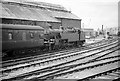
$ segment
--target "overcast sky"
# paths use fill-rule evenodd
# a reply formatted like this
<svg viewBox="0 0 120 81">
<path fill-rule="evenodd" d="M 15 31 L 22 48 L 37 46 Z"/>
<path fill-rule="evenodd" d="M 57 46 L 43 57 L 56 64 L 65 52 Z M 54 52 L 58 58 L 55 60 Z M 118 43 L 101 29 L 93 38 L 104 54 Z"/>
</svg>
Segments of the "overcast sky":
<svg viewBox="0 0 120 81">
<path fill-rule="evenodd" d="M 26 0 L 29 1 L 37 1 L 50 3 L 62 5 L 63 6 L 69 10 L 80 18 L 82 19 L 82 27 L 87 28 L 92 28 L 96 29 L 101 28 L 102 25 L 104 25 L 104 28 L 114 27 L 118 27 L 118 3 L 120 0 Z"/>
</svg>

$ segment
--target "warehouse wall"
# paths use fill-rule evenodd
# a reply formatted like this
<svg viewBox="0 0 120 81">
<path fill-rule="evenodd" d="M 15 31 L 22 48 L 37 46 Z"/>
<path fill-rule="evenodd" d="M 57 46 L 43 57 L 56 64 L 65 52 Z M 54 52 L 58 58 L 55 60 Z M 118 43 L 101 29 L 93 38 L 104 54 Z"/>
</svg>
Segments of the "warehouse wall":
<svg viewBox="0 0 120 81">
<path fill-rule="evenodd" d="M 71 19 L 58 19 L 61 21 L 61 25 L 64 27 L 69 27 L 67 26 L 79 28 L 81 29 L 81 20 L 77 20 L 73 19 L 75 20 Z"/>
<path fill-rule="evenodd" d="M 53 29 L 59 29 L 59 28 L 61 25 L 61 23 L 51 22 L 48 23 L 52 26 Z"/>
</svg>

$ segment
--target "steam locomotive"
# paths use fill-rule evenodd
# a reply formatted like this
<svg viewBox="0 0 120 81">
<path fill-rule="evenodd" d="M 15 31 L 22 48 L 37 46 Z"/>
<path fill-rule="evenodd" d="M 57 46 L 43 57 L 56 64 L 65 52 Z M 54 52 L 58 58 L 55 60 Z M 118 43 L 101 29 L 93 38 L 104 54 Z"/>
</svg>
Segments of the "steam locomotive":
<svg viewBox="0 0 120 81">
<path fill-rule="evenodd" d="M 30 52 L 35 52 L 35 51 L 47 49 L 48 50 L 54 50 L 55 48 L 59 48 L 64 46 L 75 45 L 75 46 L 82 45 L 85 41 L 85 36 L 84 32 L 77 28 L 73 27 L 60 27 L 60 29 L 49 29 L 51 28 L 47 29 L 47 30 L 42 27 L 38 26 L 27 25 L 23 25 L 7 24 L 1 24 L 0 28 L 2 31 L 2 53 L 7 54 L 5 55 L 18 54 Z"/>
</svg>

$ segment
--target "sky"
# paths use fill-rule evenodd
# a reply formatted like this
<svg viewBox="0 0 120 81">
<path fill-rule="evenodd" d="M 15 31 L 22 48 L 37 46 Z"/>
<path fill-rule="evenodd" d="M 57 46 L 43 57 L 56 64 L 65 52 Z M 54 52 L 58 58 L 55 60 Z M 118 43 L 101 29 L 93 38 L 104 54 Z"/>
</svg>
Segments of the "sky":
<svg viewBox="0 0 120 81">
<path fill-rule="evenodd" d="M 81 26 L 85 28 L 92 28 L 96 30 L 99 28 L 100 29 L 101 29 L 103 24 L 104 28 L 117 27 L 118 27 L 118 3 L 120 0 L 27 0 L 30 1 L 37 1 L 50 3 L 57 4 L 64 6 L 66 9 L 70 10 L 73 14 L 77 15 L 81 20 L 82 18 L 82 22 Z"/>
<path fill-rule="evenodd" d="M 81 19 L 82 19 L 82 27 L 87 28 L 92 28 L 96 30 L 99 28 L 100 29 L 101 29 L 103 24 L 104 28 L 117 27 L 118 27 L 118 3 L 120 0 L 32 0 L 35 1 L 46 2 L 50 3 L 57 4 L 64 6 L 65 8 L 69 10 L 76 15 Z"/>
</svg>

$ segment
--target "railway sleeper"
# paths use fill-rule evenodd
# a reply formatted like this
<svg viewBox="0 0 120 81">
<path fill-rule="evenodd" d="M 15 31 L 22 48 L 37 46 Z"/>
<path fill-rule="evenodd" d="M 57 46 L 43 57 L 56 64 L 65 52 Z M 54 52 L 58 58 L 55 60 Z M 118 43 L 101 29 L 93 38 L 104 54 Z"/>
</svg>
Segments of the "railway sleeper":
<svg viewBox="0 0 120 81">
<path fill-rule="evenodd" d="M 50 61 L 52 62 L 52 60 L 49 61 L 46 61 L 46 62 L 50 62 Z M 28 65 L 27 67 L 30 67 L 31 65 Z M 81 58 L 81 59 L 86 58 L 86 57 Z M 35 65 L 35 64 L 32 64 L 32 65 Z M 43 62 L 44 64 L 45 62 Z M 79 59 L 79 60 L 81 60 Z M 76 61 L 74 60 L 74 61 Z M 38 63 L 38 64 L 40 64 Z M 64 57 L 63 57 L 64 58 Z M 57 59 L 56 60 L 57 60 Z M 78 60 L 78 59 L 77 59 Z M 26 67 L 26 66 L 25 67 Z M 19 68 L 18 68 L 19 69 Z"/>
<path fill-rule="evenodd" d="M 87 68 L 82 68 L 84 69 L 79 69 L 81 70 L 85 70 Z M 74 70 L 77 72 L 80 70 L 78 69 L 79 70 Z M 93 68 L 95 67 L 90 67 Z M 70 73 L 70 72 L 69 71 L 69 73 Z"/>
<path fill-rule="evenodd" d="M 82 63 L 85 64 L 87 63 Z M 91 60 L 90 62 L 92 62 Z"/>
<path fill-rule="evenodd" d="M 29 66 L 28 65 L 28 67 L 29 67 Z"/>
<path fill-rule="evenodd" d="M 61 73 L 62 74 L 66 74 L 72 72 L 77 72 L 81 70 L 84 70 L 96 67 L 99 65 L 103 65 L 108 63 L 103 63 L 105 64 L 100 64 L 92 66 L 82 68 L 82 69 L 70 71 L 71 72 Z M 119 60 L 114 60 L 116 61 L 112 61 L 115 62 Z M 110 63 L 112 62 L 107 62 Z M 48 78 L 50 77 L 49 75 Z M 59 75 L 59 74 L 58 73 L 58 75 Z M 56 76 L 56 75 L 55 74 L 55 76 Z"/>
<path fill-rule="evenodd" d="M 114 72 L 118 70 L 119 68 L 120 70 L 120 67 L 116 69 L 114 69 L 100 73 L 93 75 L 82 79 L 76 80 L 79 81 L 84 81 L 88 80 L 93 79 L 100 76 L 106 75 L 113 72 L 114 70 Z"/>
</svg>

